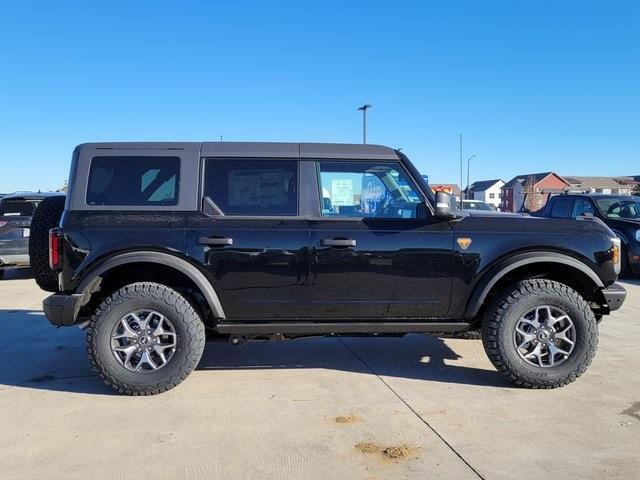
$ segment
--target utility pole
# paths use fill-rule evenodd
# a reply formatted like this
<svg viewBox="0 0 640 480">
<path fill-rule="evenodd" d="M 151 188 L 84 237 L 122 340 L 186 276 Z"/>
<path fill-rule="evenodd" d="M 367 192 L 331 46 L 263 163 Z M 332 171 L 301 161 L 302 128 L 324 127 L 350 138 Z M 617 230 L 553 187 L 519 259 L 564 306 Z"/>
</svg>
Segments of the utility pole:
<svg viewBox="0 0 640 480">
<path fill-rule="evenodd" d="M 367 144 L 367 109 L 371 108 L 373 105 L 369 104 L 365 104 L 360 107 L 356 110 L 364 112 L 363 113 L 363 144 Z"/>
<path fill-rule="evenodd" d="M 475 153 L 474 155 L 473 155 L 467 159 L 467 181 L 466 185 L 467 197 L 467 199 L 469 194 L 470 178 L 470 162 L 472 159 L 476 157 Z"/>
<path fill-rule="evenodd" d="M 464 193 L 462 192 L 463 178 L 463 137 L 461 133 L 459 136 L 459 143 L 460 165 L 460 182 L 461 198 L 461 202 L 464 198 Z"/>
</svg>

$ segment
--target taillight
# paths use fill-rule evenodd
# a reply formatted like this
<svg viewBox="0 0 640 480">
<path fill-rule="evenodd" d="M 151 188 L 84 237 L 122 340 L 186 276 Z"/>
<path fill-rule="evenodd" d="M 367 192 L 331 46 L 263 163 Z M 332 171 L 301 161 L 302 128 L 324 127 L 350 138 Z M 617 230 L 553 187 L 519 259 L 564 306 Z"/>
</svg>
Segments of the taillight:
<svg viewBox="0 0 640 480">
<path fill-rule="evenodd" d="M 52 270 L 56 271 L 61 269 L 61 250 L 62 246 L 61 237 L 61 233 L 58 228 L 54 228 L 49 231 L 49 265 Z"/>
</svg>

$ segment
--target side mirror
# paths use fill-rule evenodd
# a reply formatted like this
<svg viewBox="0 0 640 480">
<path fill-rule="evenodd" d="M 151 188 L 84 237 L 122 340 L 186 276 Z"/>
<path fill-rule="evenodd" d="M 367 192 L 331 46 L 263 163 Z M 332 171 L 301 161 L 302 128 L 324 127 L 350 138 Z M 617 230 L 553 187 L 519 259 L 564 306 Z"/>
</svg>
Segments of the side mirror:
<svg viewBox="0 0 640 480">
<path fill-rule="evenodd" d="M 435 195 L 436 203 L 435 213 L 436 217 L 446 219 L 451 219 L 456 217 L 456 213 L 457 209 L 455 197 L 451 194 L 441 191 L 437 191 Z"/>
</svg>

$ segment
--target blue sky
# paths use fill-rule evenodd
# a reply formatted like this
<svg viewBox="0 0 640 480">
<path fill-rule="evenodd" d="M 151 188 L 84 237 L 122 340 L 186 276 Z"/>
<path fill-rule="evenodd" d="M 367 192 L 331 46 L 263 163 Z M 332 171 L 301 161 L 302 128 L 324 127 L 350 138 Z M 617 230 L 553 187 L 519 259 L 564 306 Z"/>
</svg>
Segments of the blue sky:
<svg viewBox="0 0 640 480">
<path fill-rule="evenodd" d="M 566 175 L 640 175 L 640 1 L 532 1 L 350 2 L 343 1 L 247 2 L 31 2 L 3 1 L 0 12 L 0 191 L 56 188 L 66 179 L 72 147 L 85 141 L 176 140 L 233 140 L 361 142 L 361 117 L 356 107 L 366 101 L 374 104 L 369 116 L 369 142 L 401 147 L 424 173 L 437 182 L 459 182 L 458 133 L 464 133 L 465 153 L 478 155 L 472 162 L 471 179 L 509 178 L 518 173 L 553 170 Z"/>
</svg>

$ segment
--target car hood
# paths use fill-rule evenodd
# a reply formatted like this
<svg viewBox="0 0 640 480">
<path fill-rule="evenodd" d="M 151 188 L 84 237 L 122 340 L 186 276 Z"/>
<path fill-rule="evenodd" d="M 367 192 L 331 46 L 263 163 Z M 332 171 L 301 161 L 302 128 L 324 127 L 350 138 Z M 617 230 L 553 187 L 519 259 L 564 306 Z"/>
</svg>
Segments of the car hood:
<svg viewBox="0 0 640 480">
<path fill-rule="evenodd" d="M 640 219 L 615 218 L 612 218 L 606 217 L 606 221 L 610 223 L 614 224 L 618 223 L 619 224 L 631 225 L 640 226 Z"/>
<path fill-rule="evenodd" d="M 601 220 L 597 218 L 575 219 L 561 219 L 534 216 L 524 213 L 467 211 L 461 211 L 461 216 L 454 223 L 454 230 L 484 231 L 498 233 L 511 233 L 528 235 L 543 234 L 549 234 L 570 235 L 590 232 L 604 234 L 610 237 L 616 236 L 612 230 Z"/>
</svg>

